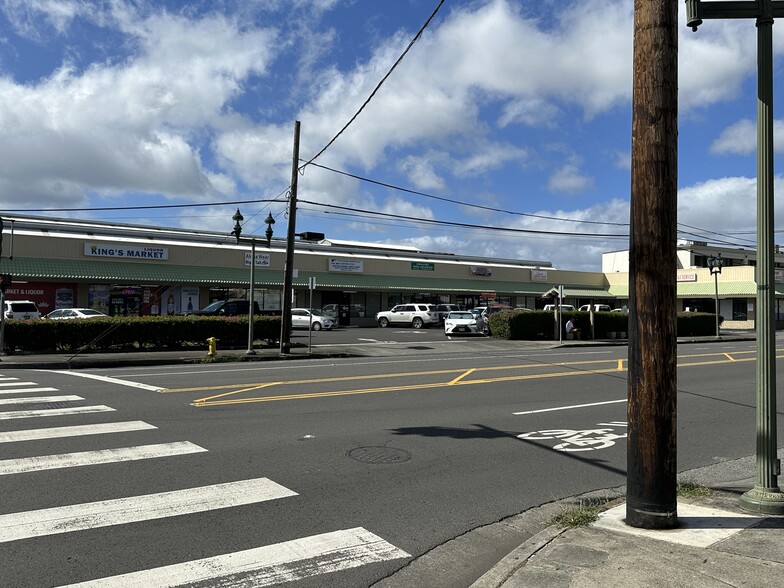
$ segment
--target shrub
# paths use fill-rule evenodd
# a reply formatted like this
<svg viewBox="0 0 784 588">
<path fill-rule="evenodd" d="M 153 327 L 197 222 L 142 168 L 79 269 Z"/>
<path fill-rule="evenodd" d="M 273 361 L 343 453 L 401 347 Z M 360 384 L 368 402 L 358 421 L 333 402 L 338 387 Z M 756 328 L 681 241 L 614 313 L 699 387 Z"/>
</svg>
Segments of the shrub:
<svg viewBox="0 0 784 588">
<path fill-rule="evenodd" d="M 217 337 L 221 348 L 240 347 L 247 344 L 248 316 L 223 317 L 201 316 L 168 316 L 164 317 L 114 317 L 80 320 L 8 320 L 5 326 L 5 351 L 10 352 L 32 352 L 77 351 L 81 349 L 92 351 L 126 351 L 130 350 L 179 349 L 190 347 L 206 347 L 208 337 Z M 254 318 L 254 338 L 272 343 L 280 337 L 280 316 L 259 316 Z"/>
</svg>

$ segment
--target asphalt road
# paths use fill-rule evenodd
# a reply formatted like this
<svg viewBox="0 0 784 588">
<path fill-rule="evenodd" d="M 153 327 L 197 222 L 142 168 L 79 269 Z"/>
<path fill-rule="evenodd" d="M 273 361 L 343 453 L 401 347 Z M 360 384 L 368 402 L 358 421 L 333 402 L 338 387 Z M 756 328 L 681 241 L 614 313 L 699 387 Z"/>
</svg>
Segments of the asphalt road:
<svg viewBox="0 0 784 588">
<path fill-rule="evenodd" d="M 3 499 L 0 503 L 2 585 L 21 587 L 61 586 L 145 570 L 164 577 L 190 573 L 192 567 L 161 568 L 242 551 L 258 567 L 253 587 L 295 580 L 297 586 L 370 586 L 386 577 L 385 586 L 395 585 L 396 572 L 458 536 L 554 499 L 624 484 L 626 453 L 626 347 L 595 347 L 552 350 L 491 351 L 484 341 L 457 343 L 445 352 L 440 330 L 400 330 L 394 339 L 413 342 L 406 354 L 335 360 L 305 360 L 92 370 L 84 372 L 17 371 L 0 374 L 0 405 Z M 679 346 L 678 451 L 679 471 L 755 453 L 754 342 Z M 459 562 L 449 571 L 433 566 L 427 586 L 466 586 L 509 550 L 509 545 L 482 545 L 474 562 Z M 71 430 L 40 439 L 19 439 L 24 430 L 124 423 L 125 432 Z M 327 336 L 384 340 L 367 334 L 393 333 L 394 329 L 347 330 L 343 333 L 315 333 L 314 344 Z M 228 563 L 215 559 L 187 585 L 217 586 L 210 574 Z M 41 413 L 18 418 L 30 411 L 80 408 L 84 413 Z M 154 585 L 149 578 L 135 579 L 141 587 Z M 130 586 L 132 578 L 120 578 L 115 585 Z"/>
</svg>

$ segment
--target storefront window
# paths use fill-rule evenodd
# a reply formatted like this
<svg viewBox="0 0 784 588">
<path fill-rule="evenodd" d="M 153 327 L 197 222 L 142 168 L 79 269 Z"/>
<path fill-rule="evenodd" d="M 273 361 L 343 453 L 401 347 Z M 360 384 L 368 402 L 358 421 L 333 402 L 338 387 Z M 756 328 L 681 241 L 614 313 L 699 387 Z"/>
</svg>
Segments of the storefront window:
<svg viewBox="0 0 784 588">
<path fill-rule="evenodd" d="M 741 321 L 747 320 L 747 303 L 746 299 L 732 299 L 732 320 Z"/>
</svg>

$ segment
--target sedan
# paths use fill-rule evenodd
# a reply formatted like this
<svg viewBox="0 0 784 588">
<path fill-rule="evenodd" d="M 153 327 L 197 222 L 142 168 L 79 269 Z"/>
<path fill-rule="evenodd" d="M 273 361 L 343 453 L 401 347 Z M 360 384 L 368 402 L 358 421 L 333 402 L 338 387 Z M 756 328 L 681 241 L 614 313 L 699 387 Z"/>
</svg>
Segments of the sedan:
<svg viewBox="0 0 784 588">
<path fill-rule="evenodd" d="M 445 336 L 463 334 L 484 335 L 484 319 L 480 316 L 475 316 L 471 311 L 453 311 L 448 314 L 445 320 Z"/>
<path fill-rule="evenodd" d="M 108 318 L 108 315 L 99 311 L 89 308 L 70 308 L 68 309 L 61 309 L 55 310 L 43 317 L 47 319 L 58 320 L 82 319 L 101 318 Z"/>
<path fill-rule="evenodd" d="M 327 330 L 331 330 L 335 325 L 335 319 L 325 314 L 319 310 L 310 310 L 303 308 L 294 308 L 291 310 L 292 328 L 300 328 L 311 329 L 317 331 L 322 329 Z"/>
</svg>

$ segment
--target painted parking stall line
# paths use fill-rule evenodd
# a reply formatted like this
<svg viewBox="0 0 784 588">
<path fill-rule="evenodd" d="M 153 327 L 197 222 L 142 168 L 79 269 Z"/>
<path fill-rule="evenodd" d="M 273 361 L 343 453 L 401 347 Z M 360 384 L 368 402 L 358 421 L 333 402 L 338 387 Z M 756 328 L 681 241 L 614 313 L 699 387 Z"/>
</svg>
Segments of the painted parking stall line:
<svg viewBox="0 0 784 588">
<path fill-rule="evenodd" d="M 7 443 L 59 438 L 75 437 L 128 432 L 157 429 L 158 428 L 142 421 L 125 421 L 127 422 L 104 423 L 85 425 L 68 426 L 23 430 L 0 433 L 0 443 Z"/>
<path fill-rule="evenodd" d="M 297 493 L 266 478 L 259 478 L 174 491 L 45 509 L 34 511 L 0 515 L 0 543 L 30 538 L 172 517 L 257 503 L 295 496 Z"/>
<path fill-rule="evenodd" d="M 6 475 L 46 470 L 95 465 L 176 456 L 204 452 L 208 450 L 189 442 L 177 442 L 173 443 L 160 444 L 104 450 L 71 453 L 23 458 L 0 461 L 0 475 Z"/>
<path fill-rule="evenodd" d="M 224 586 L 234 585 L 251 586 L 257 588 L 302 580 L 309 577 L 391 560 L 411 557 L 410 555 L 363 528 L 359 527 L 311 536 L 271 545 L 178 564 L 68 585 L 59 588 L 125 588 L 132 586 L 155 588 L 186 586 L 214 581 Z"/>
</svg>

